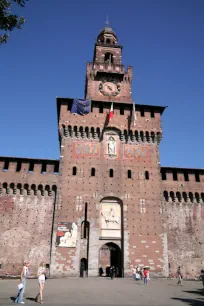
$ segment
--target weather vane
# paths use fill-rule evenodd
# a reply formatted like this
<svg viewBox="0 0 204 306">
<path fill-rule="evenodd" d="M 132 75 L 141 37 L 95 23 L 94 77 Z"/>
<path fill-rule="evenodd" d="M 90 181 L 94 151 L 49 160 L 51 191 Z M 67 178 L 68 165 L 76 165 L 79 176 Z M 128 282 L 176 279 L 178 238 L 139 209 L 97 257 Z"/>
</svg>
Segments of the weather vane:
<svg viewBox="0 0 204 306">
<path fill-rule="evenodd" d="M 108 26 L 109 28 L 109 23 L 108 16 L 107 14 L 106 24 L 105 22 L 107 28 Z"/>
</svg>

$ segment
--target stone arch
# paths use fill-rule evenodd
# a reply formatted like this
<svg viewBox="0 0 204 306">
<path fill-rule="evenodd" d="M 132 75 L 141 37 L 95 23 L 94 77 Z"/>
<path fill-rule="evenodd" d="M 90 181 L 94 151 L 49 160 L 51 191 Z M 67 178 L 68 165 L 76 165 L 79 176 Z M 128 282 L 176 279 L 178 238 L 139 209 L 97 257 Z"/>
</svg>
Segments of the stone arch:
<svg viewBox="0 0 204 306">
<path fill-rule="evenodd" d="M 123 266 L 122 261 L 122 252 L 121 248 L 116 241 L 112 242 L 112 241 L 108 242 L 107 242 L 102 245 L 99 251 L 99 269 L 102 268 L 105 273 L 106 276 L 110 276 L 110 268 L 111 266 L 114 267 L 116 277 L 122 277 Z"/>
</svg>

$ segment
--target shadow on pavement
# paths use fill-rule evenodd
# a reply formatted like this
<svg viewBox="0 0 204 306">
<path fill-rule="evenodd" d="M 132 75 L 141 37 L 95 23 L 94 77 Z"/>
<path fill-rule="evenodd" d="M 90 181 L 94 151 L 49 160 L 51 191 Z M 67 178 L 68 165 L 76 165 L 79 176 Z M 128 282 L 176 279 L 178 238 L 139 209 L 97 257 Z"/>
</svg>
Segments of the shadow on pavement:
<svg viewBox="0 0 204 306">
<path fill-rule="evenodd" d="M 200 300 L 195 299 L 181 298 L 172 298 L 172 300 L 176 301 L 180 301 L 186 303 L 187 305 L 194 306 L 203 306 L 204 304 L 204 300 L 202 299 L 203 300 L 198 299 Z"/>
<path fill-rule="evenodd" d="M 36 298 L 30 297 L 26 297 L 26 300 L 29 300 L 37 303 L 36 300 Z"/>
<path fill-rule="evenodd" d="M 204 290 L 202 289 L 197 289 L 199 290 L 189 291 L 191 290 L 187 291 L 182 291 L 186 293 L 201 295 L 204 296 Z"/>
<path fill-rule="evenodd" d="M 11 301 L 15 302 L 16 298 L 17 297 L 10 297 Z"/>
</svg>

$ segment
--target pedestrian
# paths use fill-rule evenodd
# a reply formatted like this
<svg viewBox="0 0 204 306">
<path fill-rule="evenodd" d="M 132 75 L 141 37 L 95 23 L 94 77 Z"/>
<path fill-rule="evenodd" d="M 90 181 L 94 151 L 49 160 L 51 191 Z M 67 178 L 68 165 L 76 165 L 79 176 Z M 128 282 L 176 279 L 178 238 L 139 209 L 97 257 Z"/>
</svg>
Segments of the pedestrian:
<svg viewBox="0 0 204 306">
<path fill-rule="evenodd" d="M 99 269 L 99 273 L 100 277 L 102 277 L 104 273 L 103 268 L 101 266 Z"/>
<path fill-rule="evenodd" d="M 135 281 L 136 279 L 136 270 L 135 266 L 132 270 L 132 276 Z"/>
<path fill-rule="evenodd" d="M 180 266 L 179 266 L 177 271 L 178 279 L 177 285 L 181 285 L 182 286 L 183 285 L 182 282 L 183 275 L 182 275 Z"/>
<path fill-rule="evenodd" d="M 23 299 L 23 295 L 25 290 L 27 275 L 28 277 L 29 273 L 28 267 L 30 263 L 29 261 L 24 261 L 24 263 L 21 273 L 20 278 L 21 276 L 21 282 L 23 286 L 19 291 L 17 296 L 15 300 L 15 304 L 16 303 L 24 304 Z"/>
<path fill-rule="evenodd" d="M 148 283 L 148 272 L 147 268 L 144 268 L 143 271 L 144 285 L 147 285 Z"/>
<path fill-rule="evenodd" d="M 46 278 L 46 272 L 45 263 L 43 262 L 41 262 L 39 267 L 38 270 L 38 278 L 39 288 L 39 292 L 36 297 L 35 299 L 37 303 L 38 301 L 39 295 L 40 297 L 40 304 L 43 304 L 43 291 Z"/>
<path fill-rule="evenodd" d="M 114 279 L 115 270 L 114 266 L 111 266 L 110 269 L 110 275 L 111 279 Z"/>
<path fill-rule="evenodd" d="M 204 288 L 204 270 L 202 269 L 201 271 L 200 278 L 202 280 L 203 286 L 203 290 Z"/>
</svg>

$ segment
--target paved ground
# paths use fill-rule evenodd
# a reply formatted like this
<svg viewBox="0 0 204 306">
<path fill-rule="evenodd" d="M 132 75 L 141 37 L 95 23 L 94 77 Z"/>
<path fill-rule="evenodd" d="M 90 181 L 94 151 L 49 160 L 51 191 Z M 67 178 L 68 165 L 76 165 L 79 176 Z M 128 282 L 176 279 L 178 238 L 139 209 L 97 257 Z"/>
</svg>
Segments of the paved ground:
<svg viewBox="0 0 204 306">
<path fill-rule="evenodd" d="M 197 306 L 204 306 L 204 292 L 200 281 L 185 281 L 183 286 L 176 286 L 176 280 L 154 279 L 150 281 L 148 286 L 144 286 L 142 282 L 137 282 L 130 279 L 118 279 L 112 280 L 105 278 L 89 278 L 87 279 L 73 278 L 67 279 L 47 279 L 44 294 L 44 304 L 52 306 L 63 305 L 114 305 L 112 304 L 123 305 L 158 306 L 183 306 L 188 305 Z M 12 305 L 12 297 L 16 296 L 18 280 L 0 280 L 0 305 Z M 35 296 L 38 290 L 37 280 L 28 280 L 27 283 L 24 300 L 26 305 L 38 305 L 32 300 Z"/>
</svg>

